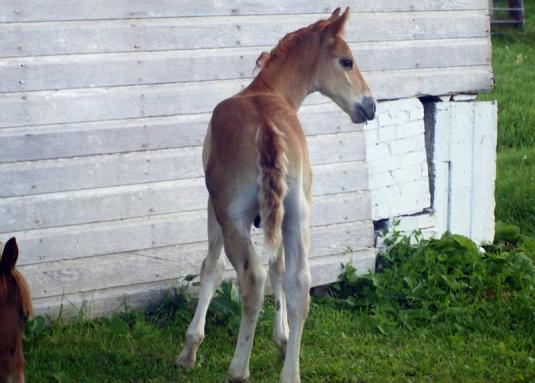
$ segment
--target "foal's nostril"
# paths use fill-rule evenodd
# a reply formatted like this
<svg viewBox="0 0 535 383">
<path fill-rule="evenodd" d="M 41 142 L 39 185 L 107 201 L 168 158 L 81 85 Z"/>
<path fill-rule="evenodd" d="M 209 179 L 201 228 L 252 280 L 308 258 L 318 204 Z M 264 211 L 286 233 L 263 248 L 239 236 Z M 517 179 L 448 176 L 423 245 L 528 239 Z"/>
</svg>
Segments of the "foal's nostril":
<svg viewBox="0 0 535 383">
<path fill-rule="evenodd" d="M 362 108 L 364 112 L 364 114 L 368 120 L 373 120 L 375 116 L 376 110 L 376 104 L 375 100 L 371 97 L 365 97 L 363 100 L 362 104 Z"/>
</svg>

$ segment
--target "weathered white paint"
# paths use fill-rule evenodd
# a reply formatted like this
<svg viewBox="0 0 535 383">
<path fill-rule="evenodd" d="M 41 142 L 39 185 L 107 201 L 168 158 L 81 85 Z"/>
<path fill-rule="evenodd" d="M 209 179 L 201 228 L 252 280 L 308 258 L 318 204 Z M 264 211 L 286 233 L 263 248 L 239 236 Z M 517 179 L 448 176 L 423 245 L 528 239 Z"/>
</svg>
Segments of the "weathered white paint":
<svg viewBox="0 0 535 383">
<path fill-rule="evenodd" d="M 0 24 L 0 33 L 3 37 L 0 43 L 0 51 L 4 57 L 14 57 L 69 54 L 149 51 L 166 50 L 181 50 L 261 46 L 273 46 L 285 34 L 317 20 L 319 15 L 303 15 L 204 17 L 201 21 L 197 18 L 134 19 L 91 21 L 71 21 L 23 24 L 15 23 Z M 474 38 L 487 36 L 489 29 L 489 17 L 479 10 L 470 11 L 426 12 L 370 12 L 355 14 L 352 22 L 346 26 L 346 34 L 348 42 L 364 42 L 420 39 Z M 325 13 L 321 17 L 330 15 Z"/>
<path fill-rule="evenodd" d="M 21 162 L 0 164 L 0 176 L 4 181 L 0 186 L 0 197 L 16 196 L 122 185 L 192 178 L 203 176 L 201 160 L 201 146 L 151 151 L 143 151 L 59 159 Z M 364 135 L 359 131 L 335 134 L 309 136 L 308 141 L 311 152 L 311 165 L 321 165 L 365 160 Z"/>
<path fill-rule="evenodd" d="M 423 106 L 417 98 L 380 103 L 377 124 L 371 124 L 365 128 L 367 158 L 370 171 L 370 185 L 372 204 L 372 216 L 374 220 L 384 219 L 405 214 L 414 214 L 430 206 L 430 195 L 427 162 L 424 133 L 424 119 Z"/>
<path fill-rule="evenodd" d="M 19 260 L 20 265 L 63 259 L 86 257 L 103 254 L 167 246 L 206 240 L 206 213 L 204 209 L 157 215 L 80 224 L 15 232 L 9 233 L 16 236 L 21 248 L 25 249 L 25 257 Z M 352 192 L 314 197 L 311 219 L 311 227 L 370 219 L 369 198 L 369 192 Z M 204 193 L 198 197 L 202 201 L 207 201 Z"/>
<path fill-rule="evenodd" d="M 61 226 L 165 214 L 205 209 L 208 196 L 203 177 L 153 183 L 141 183 L 130 185 L 59 192 L 0 199 L 0 216 L 5 217 L 0 223 L 0 232 L 38 229 Z M 313 166 L 315 182 L 312 191 L 313 195 L 318 197 L 341 193 L 364 191 L 368 189 L 367 166 L 361 161 Z"/>
<path fill-rule="evenodd" d="M 80 311 L 90 317 L 94 317 L 125 310 L 127 308 L 144 308 L 161 300 L 170 289 L 182 286 L 181 279 L 176 277 L 177 273 L 170 279 L 158 279 L 154 278 L 149 282 L 109 288 L 80 291 L 70 294 L 59 295 L 33 299 L 34 311 L 50 316 L 55 317 L 61 307 L 64 318 L 79 315 Z M 342 271 L 342 264 L 351 263 L 362 274 L 374 269 L 376 251 L 372 248 L 366 249 L 356 249 L 350 252 L 346 251 L 339 254 L 330 254 L 324 257 L 315 257 L 310 259 L 310 264 L 312 279 L 320 285 L 334 282 Z M 200 252 L 195 264 L 181 264 L 179 275 L 187 275 L 188 271 L 192 273 L 198 273 L 198 266 L 205 254 Z M 230 271 L 225 274 L 227 278 L 233 277 L 234 272 Z M 144 275 L 147 270 L 141 269 L 137 272 Z M 142 256 L 138 262 L 145 262 Z M 32 274 L 23 269 L 24 274 Z"/>
<path fill-rule="evenodd" d="M 449 102 L 436 104 L 435 122 L 435 148 L 441 147 L 435 154 L 434 160 L 436 181 L 442 188 L 435 188 L 435 199 L 439 199 L 442 203 L 436 208 L 438 232 L 448 231 L 465 235 L 480 243 L 491 243 L 494 238 L 494 183 L 496 175 L 497 109 L 495 102 Z"/>
<path fill-rule="evenodd" d="M 371 194 L 372 201 L 385 200 L 374 207 L 374 218 L 395 218 L 400 221 L 399 230 L 409 233 L 417 229 L 422 230 L 425 237 L 440 236 L 446 231 L 467 236 L 479 244 L 490 243 L 494 240 L 494 185 L 496 174 L 497 108 L 495 102 L 482 102 L 469 100 L 460 102 L 440 102 L 428 104 L 428 112 L 434 114 L 427 123 L 433 125 L 426 127 L 432 130 L 431 148 L 427 148 L 430 154 L 433 188 L 433 203 L 422 204 L 426 210 L 414 208 L 408 216 L 397 213 L 391 213 L 388 198 L 395 201 L 396 195 L 392 190 L 392 186 L 378 192 L 372 189 Z M 385 184 L 400 188 L 399 181 L 392 177 Z M 370 178 L 371 186 L 377 177 L 371 167 Z M 423 182 L 420 186 L 420 193 L 425 190 L 429 193 L 429 189 Z M 412 196 L 413 202 L 418 199 L 419 192 L 414 190 Z M 400 204 L 406 207 L 407 201 Z M 411 172 L 408 167 L 406 176 Z M 378 215 L 377 211 L 384 214 Z"/>
<path fill-rule="evenodd" d="M 165 117 L 150 117 L 135 119 L 74 123 L 70 124 L 45 125 L 11 129 L 0 129 L 0 159 L 0 163 L 62 158 L 152 150 L 193 147 L 201 147 L 211 114 L 176 115 Z M 360 131 L 359 127 L 351 123 L 347 115 L 339 113 L 339 109 L 335 104 L 327 104 L 304 106 L 300 109 L 299 117 L 308 137 L 323 134 L 333 134 Z M 197 153 L 193 155 L 199 160 Z M 128 140 L 123 139 L 128 134 Z"/>
<path fill-rule="evenodd" d="M 29 0 L 4 0 L 0 14 L 0 154 L 0 216 L 0 241 L 15 233 L 21 245 L 21 267 L 31 284 L 38 313 L 56 314 L 62 302 L 79 308 L 93 300 L 92 315 L 106 314 L 122 306 L 125 298 L 134 307 L 145 306 L 187 273 L 196 273 L 206 250 L 205 215 L 206 192 L 203 186 L 200 148 L 213 106 L 249 82 L 257 55 L 263 50 L 268 50 L 285 34 L 330 13 L 339 3 L 306 1 L 156 0 L 149 3 L 138 0 L 44 0 L 40 6 Z M 336 280 L 342 262 L 351 262 L 365 273 L 374 262 L 372 210 L 375 218 L 410 213 L 429 203 L 429 191 L 426 187 L 421 107 L 415 99 L 380 103 L 377 120 L 364 127 L 352 125 L 347 116 L 323 96 L 313 94 L 299 113 L 308 139 L 315 176 L 311 258 L 313 282 L 318 285 Z M 421 95 L 472 94 L 492 86 L 487 0 L 379 0 L 371 2 L 351 1 L 352 17 L 346 36 L 377 99 L 410 98 Z M 371 194 L 368 190 L 368 167 L 365 160 L 369 159 Z M 259 245 L 263 239 L 255 233 L 255 240 Z"/>
<path fill-rule="evenodd" d="M 36 7 L 34 0 L 4 0 L 3 11 L 0 15 L 0 22 L 84 20 L 113 19 L 188 17 L 209 16 L 297 14 L 324 14 L 331 11 L 340 5 L 339 0 L 327 0 L 320 2 L 315 2 L 307 0 L 295 0 L 291 2 L 273 0 L 255 1 L 220 0 L 215 2 L 211 0 L 201 0 L 186 2 L 179 0 L 152 0 L 149 8 L 145 0 L 116 0 L 112 2 L 108 0 L 47 0 L 47 7 Z M 466 10 L 487 10 L 487 5 L 484 0 L 453 0 L 447 1 L 425 0 L 375 0 L 371 2 L 365 2 L 355 1 L 350 3 L 352 13 L 365 12 L 398 12 Z"/>
<path fill-rule="evenodd" d="M 53 89 L 86 88 L 132 85 L 161 84 L 197 81 L 246 79 L 251 77 L 256 60 L 261 50 L 270 50 L 272 46 L 220 49 L 182 50 L 74 55 L 36 56 L 17 58 L 6 58 L 0 62 L 0 92 L 11 92 Z M 367 43 L 351 43 L 351 48 L 358 61 L 360 69 L 365 72 L 452 67 L 477 66 L 489 65 L 490 45 L 487 38 L 457 39 L 391 41 Z M 436 52 L 440 46 L 440 55 Z"/>
<path fill-rule="evenodd" d="M 189 273 L 198 274 L 198 267 L 207 250 L 207 243 L 203 241 L 193 243 L 113 254 L 99 255 L 89 258 L 80 258 L 52 261 L 43 264 L 22 265 L 20 269 L 26 272 L 31 276 L 33 298 L 40 298 L 75 293 L 82 290 L 104 289 L 130 285 L 138 283 L 149 283 L 155 279 L 176 279 Z M 322 257 L 334 254 L 341 254 L 349 248 L 357 250 L 370 246 L 372 238 L 369 234 L 369 222 L 363 221 L 353 222 L 312 228 L 311 231 L 314 235 L 311 241 L 316 250 L 313 257 Z M 253 239 L 264 262 L 268 261 L 269 255 L 262 245 L 262 237 L 257 231 Z M 95 278 L 100 282 L 95 286 Z M 355 237 L 354 232 L 362 233 Z"/>
<path fill-rule="evenodd" d="M 53 91 L 20 92 L 0 94 L 0 109 L 8 111 L 0 121 L 0 128 L 34 125 L 85 122 L 89 121 L 108 120 L 154 116 L 169 116 L 179 114 L 204 113 L 210 112 L 222 98 L 226 98 L 237 92 L 247 84 L 249 80 L 227 80 L 170 84 L 74 89 Z M 492 82 L 492 74 L 487 66 L 470 66 L 432 69 L 388 71 L 372 72 L 367 75 L 367 81 L 379 99 L 401 98 L 421 95 L 477 91 L 477 89 L 487 89 Z M 331 102 L 317 92 L 305 100 L 305 105 L 315 105 Z"/>
</svg>

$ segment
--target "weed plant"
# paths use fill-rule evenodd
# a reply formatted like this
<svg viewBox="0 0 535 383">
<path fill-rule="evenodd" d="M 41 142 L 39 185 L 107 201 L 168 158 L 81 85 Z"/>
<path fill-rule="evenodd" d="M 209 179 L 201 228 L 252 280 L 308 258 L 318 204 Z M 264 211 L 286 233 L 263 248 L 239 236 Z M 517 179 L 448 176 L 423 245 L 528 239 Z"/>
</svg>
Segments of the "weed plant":
<svg viewBox="0 0 535 383">
<path fill-rule="evenodd" d="M 490 330 L 501 331 L 505 327 L 535 339 L 535 268 L 533 262 L 535 255 L 535 247 L 532 240 L 521 236 L 518 229 L 510 225 L 501 225 L 497 237 L 497 242 L 483 250 L 466 237 L 446 233 L 439 239 L 423 239 L 419 231 L 405 237 L 395 228 L 384 238 L 385 248 L 378 256 L 377 265 L 378 273 L 359 277 L 352 266 L 345 265 L 340 282 L 333 285 L 330 290 L 331 296 L 343 299 L 344 305 L 374 317 L 379 331 L 386 333 L 389 327 L 403 326 L 410 330 L 418 327 L 431 325 L 445 333 L 453 333 L 477 330 L 483 326 Z"/>
</svg>

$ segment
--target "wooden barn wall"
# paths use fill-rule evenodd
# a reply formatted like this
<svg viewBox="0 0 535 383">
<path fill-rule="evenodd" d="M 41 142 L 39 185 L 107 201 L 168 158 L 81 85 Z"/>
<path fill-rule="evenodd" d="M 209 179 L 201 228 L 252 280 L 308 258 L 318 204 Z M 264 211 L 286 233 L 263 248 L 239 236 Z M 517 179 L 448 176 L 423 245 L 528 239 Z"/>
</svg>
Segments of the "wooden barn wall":
<svg viewBox="0 0 535 383">
<path fill-rule="evenodd" d="M 211 112 L 216 103 L 250 82 L 258 53 L 271 49 L 284 34 L 328 15 L 340 2 L 330 1 L 264 1 L 94 0 L 3 0 L 0 9 L 0 148 L 0 241 L 16 235 L 21 246 L 20 266 L 30 283 L 38 313 L 56 313 L 60 304 L 80 306 L 93 301 L 95 316 L 119 308 L 125 297 L 132 306 L 145 304 L 185 275 L 196 272 L 206 249 L 205 216 L 206 193 L 202 177 L 200 147 Z M 377 0 L 348 2 L 353 12 L 345 34 L 369 83 L 379 99 L 476 92 L 491 87 L 488 0 Z M 308 137 L 315 174 L 311 262 L 315 285 L 330 282 L 337 276 L 341 262 L 354 262 L 363 272 L 373 264 L 373 235 L 363 132 L 329 101 L 316 93 L 307 99 L 300 115 Z"/>
</svg>

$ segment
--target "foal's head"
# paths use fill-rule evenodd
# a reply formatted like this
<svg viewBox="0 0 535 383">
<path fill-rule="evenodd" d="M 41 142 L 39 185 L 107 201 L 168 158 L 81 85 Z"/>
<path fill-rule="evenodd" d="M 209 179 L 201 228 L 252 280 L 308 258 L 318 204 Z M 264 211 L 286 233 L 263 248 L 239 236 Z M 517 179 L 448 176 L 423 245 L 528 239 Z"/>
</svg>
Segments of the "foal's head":
<svg viewBox="0 0 535 383">
<path fill-rule="evenodd" d="M 359 123 L 371 120 L 375 117 L 376 104 L 371 92 L 362 75 L 348 45 L 343 38 L 344 27 L 349 17 L 349 7 L 342 15 L 338 7 L 328 19 L 320 20 L 313 24 L 286 35 L 270 53 L 264 52 L 257 58 L 256 67 L 262 70 L 259 75 L 265 84 L 269 82 L 267 72 L 275 73 L 291 86 L 297 85 L 288 81 L 295 72 L 309 74 L 309 76 L 300 76 L 309 80 L 308 91 L 318 91 L 332 99 L 349 115 L 354 123 Z M 282 65 L 285 60 L 289 64 L 290 70 Z M 283 74 L 284 70 L 290 73 Z"/>
<path fill-rule="evenodd" d="M 354 123 L 359 123 L 375 119 L 376 104 L 371 92 L 362 75 L 348 45 L 342 36 L 345 24 L 350 16 L 348 7 L 341 16 L 340 9 L 335 10 L 320 31 L 321 46 L 313 85 L 318 91 L 332 99 L 349 115 Z"/>
<path fill-rule="evenodd" d="M 19 383 L 24 382 L 24 361 L 22 347 L 22 336 L 25 322 L 32 310 L 30 292 L 25 280 L 15 267 L 18 256 L 18 248 L 15 238 L 11 238 L 5 245 L 0 261 L 0 382 L 15 383 Z"/>
</svg>

